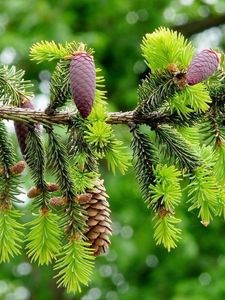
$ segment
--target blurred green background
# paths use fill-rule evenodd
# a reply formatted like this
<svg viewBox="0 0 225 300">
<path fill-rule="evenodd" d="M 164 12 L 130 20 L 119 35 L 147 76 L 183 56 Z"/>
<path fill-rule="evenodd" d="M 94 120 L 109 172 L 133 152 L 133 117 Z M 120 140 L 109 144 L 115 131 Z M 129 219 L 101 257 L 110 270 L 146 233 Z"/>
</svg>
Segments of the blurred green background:
<svg viewBox="0 0 225 300">
<path fill-rule="evenodd" d="M 97 66 L 101 67 L 106 80 L 110 111 L 133 109 L 137 101 L 136 90 L 138 84 L 148 71 L 141 56 L 140 43 L 144 34 L 160 26 L 167 26 L 177 29 L 190 38 L 198 50 L 208 47 L 223 47 L 225 43 L 225 0 L 219 0 L 151 0 L 48 0 L 0 0 L 0 63 L 10 65 L 14 64 L 26 71 L 26 77 L 34 82 L 36 91 L 35 102 L 37 108 L 45 109 L 49 96 L 49 77 L 55 63 L 37 65 L 29 61 L 29 49 L 33 43 L 43 40 L 53 40 L 57 42 L 74 41 L 83 41 L 96 50 L 95 57 Z M 84 288 L 81 295 L 74 296 L 66 295 L 63 289 L 57 289 L 51 269 L 30 264 L 25 254 L 11 262 L 0 266 L 0 299 L 9 300 L 79 299 L 84 300 L 137 300 L 216 300 L 225 299 L 225 225 L 223 221 L 214 221 L 207 229 L 201 225 L 195 214 L 186 212 L 187 206 L 183 203 L 178 214 L 183 218 L 183 239 L 176 250 L 169 252 L 160 247 L 156 247 L 153 239 L 152 216 L 142 201 L 132 168 L 125 176 L 109 174 L 102 165 L 106 187 L 110 196 L 113 224 L 112 244 L 108 254 L 96 260 L 96 268 L 90 287 Z M 126 128 L 117 127 L 118 134 L 129 144 L 130 135 Z M 25 189 L 32 185 L 28 177 L 24 177 Z M 25 205 L 24 210 L 28 210 Z"/>
</svg>

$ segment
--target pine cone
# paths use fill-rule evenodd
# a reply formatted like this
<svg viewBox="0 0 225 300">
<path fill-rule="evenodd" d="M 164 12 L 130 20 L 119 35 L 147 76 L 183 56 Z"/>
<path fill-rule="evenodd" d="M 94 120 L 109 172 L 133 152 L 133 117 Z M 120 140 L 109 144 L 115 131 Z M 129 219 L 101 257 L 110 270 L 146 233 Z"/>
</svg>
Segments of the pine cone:
<svg viewBox="0 0 225 300">
<path fill-rule="evenodd" d="M 16 134 L 21 151 L 25 159 L 26 153 L 26 139 L 28 135 L 29 131 L 29 129 L 27 125 L 23 122 L 19 121 L 15 121 L 14 124 L 14 126 Z M 30 101 L 26 101 L 21 103 L 21 108 L 35 109 L 34 108 L 33 103 Z M 35 130 L 39 131 L 40 129 L 39 123 L 35 125 Z"/>
<path fill-rule="evenodd" d="M 87 212 L 88 218 L 87 222 L 88 228 L 87 232 L 84 234 L 88 237 L 89 242 L 95 250 L 94 255 L 98 255 L 106 252 L 107 248 L 110 243 L 109 236 L 112 232 L 111 225 L 109 204 L 107 200 L 108 196 L 105 191 L 105 188 L 103 184 L 104 180 L 97 179 L 92 190 L 87 190 L 88 196 L 90 193 L 93 197 L 82 197 L 77 199 L 82 202 L 81 203 L 83 207 Z"/>
<path fill-rule="evenodd" d="M 94 100 L 95 95 L 96 81 L 96 76 L 95 65 L 93 59 L 93 57 L 84 51 L 82 51 L 75 54 L 72 59 L 70 65 L 70 78 L 71 90 L 74 101 L 78 110 L 83 118 L 87 118 L 91 112 Z"/>
<path fill-rule="evenodd" d="M 206 50 L 203 50 L 195 56 L 192 60 L 190 65 L 189 66 L 186 76 L 186 80 L 189 85 L 194 85 L 206 79 L 214 73 L 217 69 L 219 65 L 220 59 L 218 55 L 215 51 L 208 49 L 204 49 Z"/>
</svg>

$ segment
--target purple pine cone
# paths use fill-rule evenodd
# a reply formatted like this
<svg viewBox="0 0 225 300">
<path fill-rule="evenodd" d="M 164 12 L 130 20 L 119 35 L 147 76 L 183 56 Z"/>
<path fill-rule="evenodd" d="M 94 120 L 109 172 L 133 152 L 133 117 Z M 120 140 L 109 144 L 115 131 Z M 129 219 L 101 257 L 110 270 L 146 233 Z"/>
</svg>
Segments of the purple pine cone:
<svg viewBox="0 0 225 300">
<path fill-rule="evenodd" d="M 195 56 L 192 60 L 190 65 L 189 66 L 186 76 L 186 80 L 189 85 L 194 85 L 206 79 L 214 73 L 217 69 L 219 65 L 220 59 L 218 55 L 215 51 L 208 49 L 204 49 L 206 50 L 203 50 Z"/>
<path fill-rule="evenodd" d="M 70 80 L 72 96 L 78 110 L 83 118 L 87 118 L 91 112 L 95 96 L 96 82 L 96 74 L 94 61 L 92 56 L 85 52 L 79 52 L 74 55 L 71 61 L 70 66 Z"/>
<path fill-rule="evenodd" d="M 27 125 L 23 122 L 19 121 L 15 121 L 14 124 L 14 126 L 16 134 L 21 151 L 25 159 L 26 155 L 26 139 L 28 135 L 29 131 L 29 129 Z M 21 104 L 21 108 L 35 109 L 34 108 L 33 104 L 31 101 L 27 101 L 22 103 Z M 39 132 L 40 131 L 40 127 L 39 124 L 36 124 L 35 126 L 35 130 Z"/>
</svg>

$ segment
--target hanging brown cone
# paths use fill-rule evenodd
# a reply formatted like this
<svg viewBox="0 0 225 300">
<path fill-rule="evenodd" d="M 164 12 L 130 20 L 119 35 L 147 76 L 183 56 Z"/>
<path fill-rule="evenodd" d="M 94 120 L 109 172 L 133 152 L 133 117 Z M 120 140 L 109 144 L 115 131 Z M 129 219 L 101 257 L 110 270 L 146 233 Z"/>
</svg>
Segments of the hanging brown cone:
<svg viewBox="0 0 225 300">
<path fill-rule="evenodd" d="M 91 244 L 93 249 L 95 249 L 94 255 L 98 255 L 106 252 L 107 249 L 110 243 L 109 237 L 112 233 L 111 225 L 109 204 L 107 200 L 108 196 L 106 192 L 105 188 L 103 184 L 104 180 L 97 179 L 94 184 L 94 188 L 90 190 L 87 190 L 88 197 L 81 197 L 79 200 L 79 195 L 77 199 L 81 203 L 83 208 L 86 210 L 88 217 L 87 223 L 88 227 L 87 232 L 84 234 L 88 237 L 88 242 Z M 90 193 L 92 196 L 90 199 Z M 86 201 L 82 201 L 83 198 Z"/>
<path fill-rule="evenodd" d="M 28 135 L 29 131 L 29 127 L 24 122 L 20 121 L 15 121 L 14 124 L 16 134 L 21 151 L 24 157 L 25 159 L 26 157 L 26 139 Z M 27 101 L 21 103 L 20 107 L 23 108 L 34 109 L 33 103 L 32 102 L 27 100 Z M 40 131 L 40 127 L 39 124 L 37 124 L 33 126 L 35 126 L 35 130 L 39 132 Z"/>
<path fill-rule="evenodd" d="M 96 75 L 95 66 L 94 62 L 93 57 L 86 52 L 81 50 L 81 51 L 74 54 L 71 60 L 70 67 L 70 80 L 71 90 L 72 96 L 78 110 L 83 118 L 87 118 L 91 112 L 95 96 L 96 82 Z"/>
</svg>

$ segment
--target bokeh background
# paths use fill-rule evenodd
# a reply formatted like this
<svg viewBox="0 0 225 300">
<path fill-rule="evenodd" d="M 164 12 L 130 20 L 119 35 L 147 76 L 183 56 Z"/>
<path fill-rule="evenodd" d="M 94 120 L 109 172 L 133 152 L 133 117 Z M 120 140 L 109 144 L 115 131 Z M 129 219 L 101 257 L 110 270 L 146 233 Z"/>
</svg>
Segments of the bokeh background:
<svg viewBox="0 0 225 300">
<path fill-rule="evenodd" d="M 95 50 L 96 65 L 103 69 L 108 93 L 110 111 L 129 110 L 134 108 L 137 100 L 136 89 L 140 81 L 148 71 L 141 56 L 140 43 L 144 34 L 160 26 L 166 26 L 181 31 L 186 37 L 190 38 L 198 50 L 208 47 L 225 47 L 225 0 L 151 0 L 47 0 L 0 0 L 0 63 L 10 65 L 14 64 L 26 71 L 26 78 L 31 79 L 35 86 L 35 104 L 37 108 L 45 109 L 49 98 L 49 79 L 55 63 L 49 63 L 37 65 L 29 60 L 29 49 L 33 43 L 43 40 L 53 40 L 57 42 L 74 41 L 83 41 Z M 206 229 L 202 226 L 194 213 L 187 213 L 187 205 L 182 203 L 179 213 L 182 218 L 183 239 L 176 250 L 169 252 L 156 246 L 153 240 L 152 215 L 142 201 L 132 168 L 125 176 L 108 174 L 103 162 L 102 168 L 106 187 L 110 196 L 113 224 L 112 244 L 108 254 L 96 260 L 96 269 L 90 286 L 83 289 L 82 294 L 75 296 L 67 295 L 63 289 L 57 289 L 51 268 L 31 265 L 25 254 L 16 258 L 10 263 L 0 265 L 0 299 L 9 300 L 61 300 L 65 299 L 84 300 L 193 300 L 225 300 L 225 224 L 223 220 L 215 221 Z M 129 144 L 130 136 L 126 128 L 117 127 L 118 134 Z M 32 185 L 28 176 L 24 176 L 24 190 Z M 30 206 L 29 202 L 21 208 L 26 212 Z M 12 124 L 8 122 L 10 130 Z"/>
</svg>

